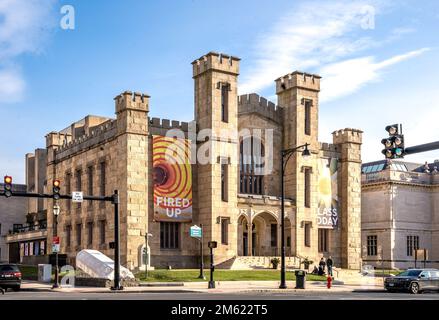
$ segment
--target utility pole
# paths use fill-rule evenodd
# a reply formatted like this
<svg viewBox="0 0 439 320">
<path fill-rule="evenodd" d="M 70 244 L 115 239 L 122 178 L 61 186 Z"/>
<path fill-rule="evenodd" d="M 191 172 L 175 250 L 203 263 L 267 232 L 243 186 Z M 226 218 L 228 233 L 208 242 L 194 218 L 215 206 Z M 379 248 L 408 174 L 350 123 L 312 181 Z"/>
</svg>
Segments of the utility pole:
<svg viewBox="0 0 439 320">
<path fill-rule="evenodd" d="M 91 196 L 83 195 L 82 200 L 111 202 L 114 206 L 115 238 L 115 250 L 114 254 L 115 258 L 114 273 L 114 286 L 110 289 L 115 290 L 123 290 L 123 288 L 120 284 L 120 232 L 119 209 L 119 197 L 118 190 L 115 190 L 113 195 L 109 196 Z M 23 192 L 15 192 L 12 188 L 12 176 L 5 176 L 4 179 L 5 185 L 4 190 L 0 192 L 0 196 L 3 196 L 7 198 L 14 197 L 37 198 L 60 200 L 61 199 L 72 200 L 72 195 L 65 195 L 59 194 L 60 188 L 59 180 L 55 179 L 54 182 L 54 187 L 53 194 Z"/>
</svg>

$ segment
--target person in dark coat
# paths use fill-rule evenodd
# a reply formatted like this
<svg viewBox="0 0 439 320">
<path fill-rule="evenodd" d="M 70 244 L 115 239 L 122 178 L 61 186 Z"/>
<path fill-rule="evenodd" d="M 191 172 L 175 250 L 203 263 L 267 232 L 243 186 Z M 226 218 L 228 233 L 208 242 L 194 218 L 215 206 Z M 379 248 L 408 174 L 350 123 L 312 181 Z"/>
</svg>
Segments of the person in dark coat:
<svg viewBox="0 0 439 320">
<path fill-rule="evenodd" d="M 323 257 L 322 257 L 319 263 L 319 275 L 324 275 L 325 273 L 326 262 L 325 261 Z"/>
<path fill-rule="evenodd" d="M 328 271 L 328 276 L 329 274 L 332 278 L 333 276 L 333 270 L 332 272 L 333 266 L 333 261 L 331 256 L 329 256 L 326 262 L 327 267 Z"/>
</svg>

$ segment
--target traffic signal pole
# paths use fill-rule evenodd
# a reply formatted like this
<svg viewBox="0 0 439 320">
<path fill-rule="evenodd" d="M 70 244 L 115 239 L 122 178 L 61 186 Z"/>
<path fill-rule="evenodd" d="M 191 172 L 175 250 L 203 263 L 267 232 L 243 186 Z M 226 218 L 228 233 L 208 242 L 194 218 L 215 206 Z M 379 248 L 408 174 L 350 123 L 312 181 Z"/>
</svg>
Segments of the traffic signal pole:
<svg viewBox="0 0 439 320">
<path fill-rule="evenodd" d="M 123 288 L 120 284 L 120 242 L 119 209 L 119 197 L 118 190 L 115 190 L 113 195 L 109 196 L 90 196 L 84 195 L 82 200 L 95 201 L 100 201 L 111 202 L 114 206 L 114 211 L 115 233 L 114 237 L 115 239 L 115 250 L 114 255 L 115 259 L 114 272 L 114 286 L 110 289 L 115 290 L 123 290 Z M 0 192 L 0 196 L 11 197 L 41 198 L 52 199 L 56 200 L 61 199 L 71 200 L 73 195 L 68 195 L 39 193 L 19 192 L 5 190 Z M 10 176 L 4 177 L 6 178 Z"/>
<path fill-rule="evenodd" d="M 433 142 L 416 146 L 411 147 L 407 147 L 405 150 L 405 154 L 413 154 L 430 151 L 437 150 L 439 150 L 439 141 L 435 141 L 437 142 Z"/>
</svg>

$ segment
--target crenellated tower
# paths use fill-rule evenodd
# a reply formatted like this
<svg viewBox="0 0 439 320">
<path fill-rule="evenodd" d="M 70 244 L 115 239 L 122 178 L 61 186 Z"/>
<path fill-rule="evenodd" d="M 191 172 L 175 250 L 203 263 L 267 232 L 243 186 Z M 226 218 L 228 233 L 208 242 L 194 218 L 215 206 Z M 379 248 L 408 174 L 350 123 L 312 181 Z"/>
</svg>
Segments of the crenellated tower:
<svg viewBox="0 0 439 320">
<path fill-rule="evenodd" d="M 218 242 L 218 247 L 215 251 L 219 261 L 224 260 L 235 255 L 237 248 L 237 231 L 231 226 L 236 225 L 238 173 L 237 157 L 238 147 L 238 121 L 237 117 L 238 109 L 237 90 L 240 58 L 214 52 L 210 52 L 193 62 L 193 76 L 195 88 L 195 119 L 197 126 L 198 137 L 197 146 L 198 155 L 197 164 L 197 181 L 194 181 L 194 192 L 198 194 L 198 223 L 203 224 L 205 245 L 207 253 L 207 241 L 221 239 L 221 230 L 227 234 L 227 240 Z"/>
<path fill-rule="evenodd" d="M 320 146 L 318 142 L 318 115 L 319 105 L 318 96 L 320 89 L 320 76 L 296 71 L 276 79 L 276 93 L 278 97 L 278 105 L 283 109 L 283 149 L 293 148 L 308 143 L 311 154 L 311 159 L 304 159 L 299 151 L 292 155 L 285 170 L 285 197 L 295 199 L 296 205 L 296 213 L 290 212 L 286 214 L 290 220 L 295 236 L 291 245 L 292 254 L 313 257 L 317 257 L 318 253 L 317 242 L 318 231 L 316 223 L 316 213 L 318 209 L 317 180 L 317 166 Z"/>
<path fill-rule="evenodd" d="M 139 249 L 144 243 L 145 235 L 148 225 L 148 203 L 150 196 L 148 189 L 149 185 L 148 154 L 148 141 L 149 125 L 148 121 L 149 103 L 149 95 L 126 91 L 115 97 L 115 109 L 117 117 L 117 139 L 118 175 L 110 175 L 115 180 L 110 184 L 119 187 L 120 199 L 120 212 L 121 230 L 120 228 L 121 256 L 122 264 L 130 263 L 129 268 L 137 268 L 139 261 L 138 257 L 139 253 Z M 108 190 L 109 193 L 114 190 Z"/>
<path fill-rule="evenodd" d="M 340 214 L 341 228 L 341 263 L 343 268 L 356 269 L 360 268 L 361 258 L 361 158 L 362 130 L 348 128 L 333 132 L 333 141 L 340 153 L 339 182 L 338 180 L 339 191 Z"/>
</svg>

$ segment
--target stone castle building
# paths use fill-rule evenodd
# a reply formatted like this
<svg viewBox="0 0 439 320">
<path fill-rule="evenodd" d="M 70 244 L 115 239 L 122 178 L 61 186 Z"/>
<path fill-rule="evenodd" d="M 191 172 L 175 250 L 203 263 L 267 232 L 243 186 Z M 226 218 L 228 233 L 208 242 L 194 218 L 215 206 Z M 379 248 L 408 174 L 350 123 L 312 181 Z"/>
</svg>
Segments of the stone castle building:
<svg viewBox="0 0 439 320">
<path fill-rule="evenodd" d="M 416 249 L 427 249 L 426 267 L 439 267 L 439 162 L 424 165 L 397 160 L 389 161 L 383 160 L 362 164 L 362 254 L 364 263 L 376 267 L 407 269 L 406 268 L 415 267 Z M 416 265 L 420 267 L 424 265 L 421 254 Z"/>
<path fill-rule="evenodd" d="M 240 58 L 211 52 L 192 62 L 194 85 L 194 121 L 189 123 L 149 117 L 151 96 L 141 93 L 123 92 L 115 98 L 115 120 L 90 115 L 59 132 L 50 132 L 46 137 L 47 163 L 47 186 L 51 186 L 54 179 L 61 179 L 62 194 L 80 190 L 89 195 L 111 195 L 116 188 L 120 195 L 121 233 L 121 263 L 131 269 L 142 268 L 146 234 L 150 234 L 151 266 L 196 267 L 199 260 L 199 241 L 189 236 L 189 228 L 193 225 L 203 225 L 204 253 L 208 254 L 207 241 L 218 241 L 215 258 L 217 264 L 233 263 L 242 256 L 280 256 L 280 221 L 284 218 L 286 227 L 285 242 L 290 263 L 297 263 L 297 258 L 307 257 L 316 261 L 322 256 L 332 256 L 337 267 L 359 269 L 361 262 L 361 154 L 362 132 L 353 128 L 334 131 L 332 143 L 319 143 L 318 138 L 320 76 L 296 71 L 276 79 L 277 105 L 254 93 L 238 96 L 238 81 Z M 168 178 L 162 169 L 155 169 L 154 137 L 166 136 L 170 129 L 179 129 L 197 152 L 208 149 L 209 163 L 191 162 L 186 179 L 191 187 L 191 209 L 183 214 L 190 218 L 183 221 L 159 218 L 155 205 L 155 189 Z M 85 248 L 97 249 L 112 257 L 114 252 L 109 246 L 114 234 L 112 203 L 87 202 L 77 203 L 61 200 L 61 212 L 57 231 L 61 238 L 61 252 L 67 254 L 73 264 L 76 253 Z M 285 182 L 285 217 L 280 216 L 280 186 L 281 150 L 295 147 L 309 143 L 310 158 L 303 158 L 300 151 L 292 155 L 286 167 Z M 47 235 L 53 234 L 53 202 L 47 201 Z M 244 137 L 235 136 L 225 137 L 222 132 L 239 132 L 244 130 L 251 133 Z M 260 130 L 264 133 L 260 136 L 253 134 Z M 52 248 L 50 235 L 47 248 Z M 208 136 L 199 136 L 210 129 Z"/>
</svg>

